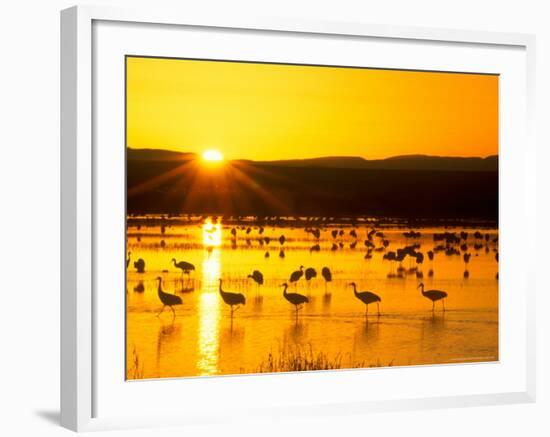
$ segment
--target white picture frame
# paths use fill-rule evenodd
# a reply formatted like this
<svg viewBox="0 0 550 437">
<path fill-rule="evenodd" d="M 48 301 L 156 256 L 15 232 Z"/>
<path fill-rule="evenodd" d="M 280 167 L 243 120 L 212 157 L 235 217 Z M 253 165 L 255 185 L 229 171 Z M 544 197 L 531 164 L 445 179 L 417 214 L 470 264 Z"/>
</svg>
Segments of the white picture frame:
<svg viewBox="0 0 550 437">
<path fill-rule="evenodd" d="M 163 413 L 156 411 L 132 415 L 129 411 L 111 409 L 104 415 L 97 387 L 105 400 L 106 380 L 100 370 L 104 362 L 97 362 L 97 350 L 104 347 L 97 330 L 104 321 L 98 313 L 97 284 L 115 277 L 105 274 L 98 276 L 98 236 L 103 226 L 96 205 L 101 201 L 101 178 L 111 177 L 114 173 L 106 171 L 105 154 L 98 156 L 94 138 L 100 135 L 94 130 L 101 98 L 96 93 L 97 80 L 102 70 L 93 63 L 101 54 L 101 37 L 94 27 L 97 23 L 116 23 L 121 26 L 159 26 L 151 31 L 160 33 L 183 26 L 189 31 L 237 29 L 241 32 L 268 32 L 275 40 L 279 36 L 351 37 L 376 41 L 425 43 L 456 46 L 467 52 L 481 46 L 522 53 L 509 59 L 525 81 L 517 90 L 521 115 L 509 159 L 501 159 L 501 177 L 517 166 L 513 186 L 504 178 L 501 182 L 499 195 L 511 197 L 501 208 L 500 214 L 509 217 L 509 248 L 517 247 L 518 222 L 527 221 L 526 249 L 514 277 L 501 274 L 501 281 L 515 285 L 521 302 L 516 309 L 505 306 L 506 311 L 517 311 L 522 321 L 516 340 L 521 349 L 515 369 L 517 380 L 515 385 L 478 392 L 467 387 L 462 391 L 419 394 L 413 390 L 400 395 L 397 387 L 389 397 L 368 398 L 358 394 L 348 401 L 320 395 L 302 399 L 299 407 L 285 405 L 274 392 L 272 403 L 261 403 L 247 412 L 251 418 L 301 415 L 360 414 L 369 412 L 530 402 L 535 400 L 535 276 L 530 259 L 535 243 L 535 147 L 533 134 L 535 38 L 531 35 L 378 25 L 358 23 L 316 22 L 291 19 L 201 16 L 195 16 L 188 11 L 132 10 L 105 7 L 79 6 L 61 11 L 61 425 L 75 431 L 148 426 L 180 425 L 242 420 L 244 416 L 224 413 L 215 405 L 207 412 L 199 402 L 192 414 L 182 407 Z M 280 375 L 275 384 L 285 387 L 303 380 L 305 385 L 353 383 L 364 372 L 370 372 L 371 381 L 386 378 L 384 370 L 340 371 L 337 380 L 329 372 L 315 375 Z M 252 393 L 270 377 L 239 376 L 226 378 L 193 379 L 194 388 L 208 385 L 208 393 L 222 393 L 240 382 L 243 393 Z M 421 379 L 430 372 L 440 372 L 435 366 L 414 370 L 410 368 L 395 369 L 405 377 L 412 371 Z M 466 371 L 474 374 L 485 371 L 498 373 L 498 368 L 470 365 Z M 178 381 L 166 380 L 155 384 L 163 390 Z M 507 208 L 506 204 L 523 201 L 522 208 Z M 460 364 L 442 373 L 459 372 Z M 120 402 L 113 388 L 113 402 Z M 505 313 L 501 323 L 511 322 Z M 140 390 L 132 389 L 131 396 L 137 396 Z M 514 185 L 520 192 L 513 195 Z M 108 170 L 117 170 L 114 163 Z"/>
</svg>

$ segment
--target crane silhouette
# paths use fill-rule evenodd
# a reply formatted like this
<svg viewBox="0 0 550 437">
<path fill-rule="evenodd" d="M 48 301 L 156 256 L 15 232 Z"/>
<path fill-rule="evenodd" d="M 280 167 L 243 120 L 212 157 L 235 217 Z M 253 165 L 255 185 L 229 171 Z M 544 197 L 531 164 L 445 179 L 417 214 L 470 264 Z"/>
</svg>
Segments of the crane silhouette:
<svg viewBox="0 0 550 437">
<path fill-rule="evenodd" d="M 134 266 L 136 269 L 138 273 L 144 273 L 145 271 L 145 261 L 141 258 L 134 262 Z"/>
<path fill-rule="evenodd" d="M 183 261 L 177 262 L 175 258 L 173 258 L 172 261 L 175 267 L 180 269 L 183 272 L 180 274 L 187 274 L 189 278 L 190 272 L 195 270 L 195 266 L 193 264 Z"/>
<path fill-rule="evenodd" d="M 465 265 L 465 269 L 463 274 L 464 278 L 469 278 L 469 273 L 468 266 L 471 256 L 471 254 L 469 253 L 464 253 L 463 256 L 464 263 Z"/>
<path fill-rule="evenodd" d="M 175 318 L 175 312 L 173 308 L 174 305 L 182 305 L 182 300 L 180 297 L 173 294 L 167 293 L 162 290 L 162 278 L 160 277 L 155 278 L 158 282 L 158 296 L 163 305 L 162 310 L 157 314 L 157 318 L 163 312 L 165 307 L 169 306 L 173 313 Z"/>
<path fill-rule="evenodd" d="M 323 267 L 321 273 L 325 281 L 325 294 L 327 291 L 327 286 L 328 282 L 332 282 L 332 275 L 331 271 L 327 266 Z"/>
<path fill-rule="evenodd" d="M 424 284 L 420 283 L 417 288 L 421 288 L 421 292 L 423 296 L 431 300 L 432 302 L 432 313 L 435 309 L 435 302 L 441 300 L 442 302 L 443 307 L 443 311 L 445 311 L 445 307 L 444 300 L 447 296 L 447 294 L 445 291 L 433 289 L 425 291 L 424 288 Z"/>
<path fill-rule="evenodd" d="M 233 318 L 233 314 L 239 307 L 239 305 L 246 305 L 246 299 L 244 295 L 240 293 L 227 292 L 222 289 L 222 280 L 220 277 L 219 282 L 219 292 L 223 300 L 226 304 L 230 306 L 231 310 L 231 319 Z"/>
<path fill-rule="evenodd" d="M 365 291 L 357 292 L 356 286 L 355 282 L 350 282 L 349 286 L 353 287 L 355 297 L 365 304 L 365 316 L 369 315 L 368 314 L 368 305 L 372 303 L 377 303 L 378 315 L 380 315 L 380 308 L 379 304 L 381 301 L 380 297 L 374 293 L 369 291 Z"/>
<path fill-rule="evenodd" d="M 248 275 L 247 278 L 249 278 L 253 279 L 256 283 L 258 287 L 264 284 L 264 278 L 262 273 L 258 270 L 254 270 L 253 273 Z"/>
<path fill-rule="evenodd" d="M 287 301 L 295 306 L 295 313 L 296 321 L 297 323 L 298 312 L 301 308 L 302 305 L 309 302 L 309 298 L 305 296 L 298 293 L 287 293 L 288 285 L 289 284 L 285 283 L 280 286 L 284 287 L 283 294 L 284 297 Z"/>
<path fill-rule="evenodd" d="M 308 282 L 308 284 L 310 280 L 316 277 L 317 277 L 317 272 L 314 268 L 310 267 L 305 270 L 305 278 Z"/>
<path fill-rule="evenodd" d="M 303 270 L 304 266 L 302 265 L 301 264 L 299 270 L 297 270 L 291 273 L 289 280 L 289 282 L 294 283 L 295 283 L 303 276 L 304 272 Z"/>
</svg>

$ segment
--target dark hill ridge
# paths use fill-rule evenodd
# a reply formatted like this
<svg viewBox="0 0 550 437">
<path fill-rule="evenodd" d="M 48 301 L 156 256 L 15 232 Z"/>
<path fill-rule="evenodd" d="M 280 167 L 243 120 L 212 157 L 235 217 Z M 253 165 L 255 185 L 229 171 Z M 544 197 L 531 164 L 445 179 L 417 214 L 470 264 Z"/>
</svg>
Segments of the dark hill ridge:
<svg viewBox="0 0 550 437">
<path fill-rule="evenodd" d="M 273 162 L 231 161 L 233 171 L 213 172 L 203 165 L 181 165 L 198 158 L 196 154 L 186 154 L 165 151 L 128 149 L 127 172 L 127 209 L 129 213 L 169 213 L 274 216 L 294 215 L 324 217 L 346 217 L 361 216 L 405 218 L 409 219 L 498 220 L 498 186 L 497 157 L 484 158 L 456 158 L 411 156 L 372 161 L 360 158 L 334 157 L 311 160 Z M 482 165 L 492 161 L 491 171 L 484 171 Z"/>
<path fill-rule="evenodd" d="M 337 156 L 301 159 L 266 161 L 235 160 L 235 162 L 254 164 L 265 166 L 294 167 L 311 167 L 334 168 L 397 170 L 459 171 L 498 171 L 498 156 L 494 155 L 483 158 L 479 157 L 454 157 L 419 155 L 403 155 L 382 159 L 368 160 L 361 157 L 345 156 Z M 199 158 L 197 154 L 157 149 L 135 149 L 127 148 L 127 160 L 154 161 L 185 161 Z"/>
<path fill-rule="evenodd" d="M 383 159 L 369 160 L 359 157 L 326 157 L 298 160 L 288 160 L 255 162 L 258 164 L 291 167 L 315 167 L 338 168 L 373 169 L 396 170 L 414 170 L 447 171 L 498 171 L 498 156 L 490 156 L 485 158 L 475 157 L 450 157 L 419 155 L 403 155 Z"/>
</svg>

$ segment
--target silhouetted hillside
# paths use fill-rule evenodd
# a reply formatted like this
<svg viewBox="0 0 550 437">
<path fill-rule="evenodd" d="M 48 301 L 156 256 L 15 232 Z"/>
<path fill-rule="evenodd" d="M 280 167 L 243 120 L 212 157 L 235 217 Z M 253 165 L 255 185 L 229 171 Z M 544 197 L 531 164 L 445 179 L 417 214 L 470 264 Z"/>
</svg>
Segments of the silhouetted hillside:
<svg viewBox="0 0 550 437">
<path fill-rule="evenodd" d="M 369 160 L 359 157 L 326 157 L 298 160 L 288 160 L 265 162 L 256 162 L 257 164 L 285 166 L 286 167 L 320 167 L 343 168 L 372 169 L 401 170 L 426 170 L 449 171 L 498 171 L 498 156 L 490 156 L 485 158 L 473 157 L 446 157 L 419 155 L 406 155 L 376 160 Z"/>
<path fill-rule="evenodd" d="M 129 151 L 127 163 L 128 213 L 205 213 L 231 215 L 282 215 L 337 216 L 364 215 L 387 217 L 471 219 L 498 220 L 498 171 L 451 170 L 445 163 L 447 159 L 456 164 L 455 158 L 435 158 L 430 165 L 439 164 L 436 170 L 419 168 L 420 163 L 430 162 L 431 157 L 400 157 L 381 161 L 387 163 L 398 162 L 402 167 L 407 162 L 414 163 L 413 169 L 394 169 L 343 167 L 342 162 L 355 162 L 357 157 L 347 161 L 343 158 L 323 158 L 315 161 L 325 165 L 296 165 L 296 161 L 272 163 L 257 163 L 249 161 L 233 161 L 217 169 L 205 167 L 193 154 L 162 153 L 153 158 L 152 152 Z M 337 166 L 328 166 L 326 161 L 338 162 Z M 145 152 L 150 154 L 148 159 L 144 159 Z"/>
</svg>

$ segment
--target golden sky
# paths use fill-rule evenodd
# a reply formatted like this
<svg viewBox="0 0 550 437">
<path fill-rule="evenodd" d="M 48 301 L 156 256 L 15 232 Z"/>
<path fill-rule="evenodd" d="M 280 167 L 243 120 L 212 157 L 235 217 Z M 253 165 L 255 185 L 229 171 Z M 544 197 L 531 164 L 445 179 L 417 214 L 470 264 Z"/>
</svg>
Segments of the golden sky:
<svg viewBox="0 0 550 437">
<path fill-rule="evenodd" d="M 128 57 L 127 64 L 127 145 L 134 148 L 157 148 L 199 153 L 209 149 L 217 149 L 228 159 L 274 160 L 326 156 L 360 156 L 370 159 L 409 154 L 420 154 L 454 156 L 486 156 L 498 153 L 498 76 L 483 75 L 379 70 L 349 68 L 283 65 Z"/>
</svg>

